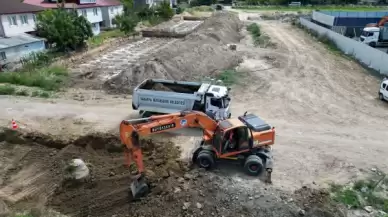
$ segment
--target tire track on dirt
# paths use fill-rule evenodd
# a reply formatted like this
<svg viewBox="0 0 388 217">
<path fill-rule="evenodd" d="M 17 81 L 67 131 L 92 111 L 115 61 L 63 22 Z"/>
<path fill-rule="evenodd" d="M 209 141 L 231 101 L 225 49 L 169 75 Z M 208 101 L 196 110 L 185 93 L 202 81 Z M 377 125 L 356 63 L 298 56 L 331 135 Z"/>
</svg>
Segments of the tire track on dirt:
<svg viewBox="0 0 388 217">
<path fill-rule="evenodd" d="M 237 106 L 232 108 L 234 113 L 241 113 L 243 109 L 250 108 L 250 111 L 259 115 L 277 128 L 277 139 L 274 149 L 276 167 L 273 174 L 274 186 L 279 188 L 293 190 L 303 185 L 309 185 L 313 183 L 325 186 L 330 181 L 346 182 L 359 173 L 359 169 L 365 169 L 376 167 L 376 163 L 381 162 L 379 168 L 388 170 L 388 164 L 384 160 L 387 154 L 386 150 L 381 150 L 384 145 L 383 139 L 384 129 L 378 129 L 373 125 L 388 127 L 388 123 L 383 120 L 387 118 L 386 107 L 372 97 L 374 92 L 369 91 L 379 87 L 375 79 L 364 72 L 362 68 L 353 62 L 331 53 L 321 44 L 303 32 L 288 24 L 275 21 L 257 21 L 263 33 L 267 34 L 277 45 L 276 50 L 251 48 L 251 53 L 260 52 L 261 60 L 267 53 L 280 63 L 274 68 L 262 72 L 255 70 L 256 64 L 245 64 L 251 67 L 251 76 L 269 83 L 269 89 L 261 92 L 259 96 L 254 94 L 255 83 L 251 83 L 243 90 L 244 96 Z M 250 54 L 249 61 L 260 62 L 254 54 Z M 248 44 L 241 49 L 249 54 Z"/>
</svg>

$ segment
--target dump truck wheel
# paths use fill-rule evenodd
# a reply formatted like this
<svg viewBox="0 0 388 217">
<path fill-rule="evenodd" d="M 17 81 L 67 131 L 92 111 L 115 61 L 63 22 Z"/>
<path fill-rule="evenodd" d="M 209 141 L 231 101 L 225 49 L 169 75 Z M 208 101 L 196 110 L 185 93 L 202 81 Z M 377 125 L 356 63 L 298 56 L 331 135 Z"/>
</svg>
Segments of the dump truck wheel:
<svg viewBox="0 0 388 217">
<path fill-rule="evenodd" d="M 262 159 L 256 155 L 250 155 L 246 160 L 244 166 L 245 172 L 249 175 L 256 176 L 262 173 L 263 169 L 264 168 Z"/>
<path fill-rule="evenodd" d="M 379 93 L 379 99 L 383 101 L 384 99 L 383 94 L 381 93 Z"/>
<path fill-rule="evenodd" d="M 199 167 L 207 169 L 209 169 L 213 168 L 214 164 L 215 164 L 214 159 L 214 157 L 212 153 L 208 151 L 203 150 L 201 151 L 200 151 L 197 157 L 196 161 Z"/>
</svg>

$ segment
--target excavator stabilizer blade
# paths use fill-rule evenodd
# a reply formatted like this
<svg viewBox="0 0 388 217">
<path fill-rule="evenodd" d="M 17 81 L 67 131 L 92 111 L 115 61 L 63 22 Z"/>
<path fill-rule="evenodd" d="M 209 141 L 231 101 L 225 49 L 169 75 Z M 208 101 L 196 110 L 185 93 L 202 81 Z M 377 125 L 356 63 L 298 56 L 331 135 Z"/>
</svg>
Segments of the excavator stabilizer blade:
<svg viewBox="0 0 388 217">
<path fill-rule="evenodd" d="M 149 187 L 145 181 L 143 177 L 139 177 L 141 178 L 136 179 L 132 182 L 130 187 L 131 189 L 132 194 L 132 198 L 135 200 L 145 196 L 149 193 Z"/>
</svg>

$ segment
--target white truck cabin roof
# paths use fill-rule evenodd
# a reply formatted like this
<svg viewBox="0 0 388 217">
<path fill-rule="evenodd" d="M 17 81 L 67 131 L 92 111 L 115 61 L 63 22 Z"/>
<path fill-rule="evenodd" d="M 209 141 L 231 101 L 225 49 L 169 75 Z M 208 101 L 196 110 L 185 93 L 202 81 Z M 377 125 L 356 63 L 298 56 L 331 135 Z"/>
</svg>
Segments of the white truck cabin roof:
<svg viewBox="0 0 388 217">
<path fill-rule="evenodd" d="M 381 84 L 387 84 L 388 86 L 388 77 L 385 77 L 382 82 Z"/>
<path fill-rule="evenodd" d="M 215 85 L 211 85 L 208 91 L 207 92 L 207 93 L 211 93 L 216 97 L 218 98 L 223 97 L 228 93 L 228 91 L 227 87 L 223 86 Z"/>
<path fill-rule="evenodd" d="M 368 32 L 379 32 L 380 30 L 380 28 L 376 27 L 365 27 L 363 30 L 363 31 Z"/>
</svg>

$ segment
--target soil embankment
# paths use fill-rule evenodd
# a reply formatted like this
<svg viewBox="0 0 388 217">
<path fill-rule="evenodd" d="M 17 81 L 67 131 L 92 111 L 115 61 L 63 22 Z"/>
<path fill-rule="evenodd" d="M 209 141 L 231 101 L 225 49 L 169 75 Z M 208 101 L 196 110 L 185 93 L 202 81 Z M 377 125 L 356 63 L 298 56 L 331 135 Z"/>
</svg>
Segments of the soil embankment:
<svg viewBox="0 0 388 217">
<path fill-rule="evenodd" d="M 239 42 L 241 38 L 240 31 L 242 24 L 237 15 L 229 13 L 216 13 L 215 15 L 207 19 L 197 31 L 185 37 L 184 39 L 178 40 L 161 50 L 156 52 L 149 57 L 139 61 L 106 81 L 104 87 L 111 92 L 120 93 L 127 93 L 131 91 L 133 87 L 146 78 L 163 78 L 177 80 L 197 80 L 206 76 L 213 76 L 222 70 L 232 68 L 238 65 L 241 59 L 237 52 L 229 49 L 227 44 Z"/>
</svg>

